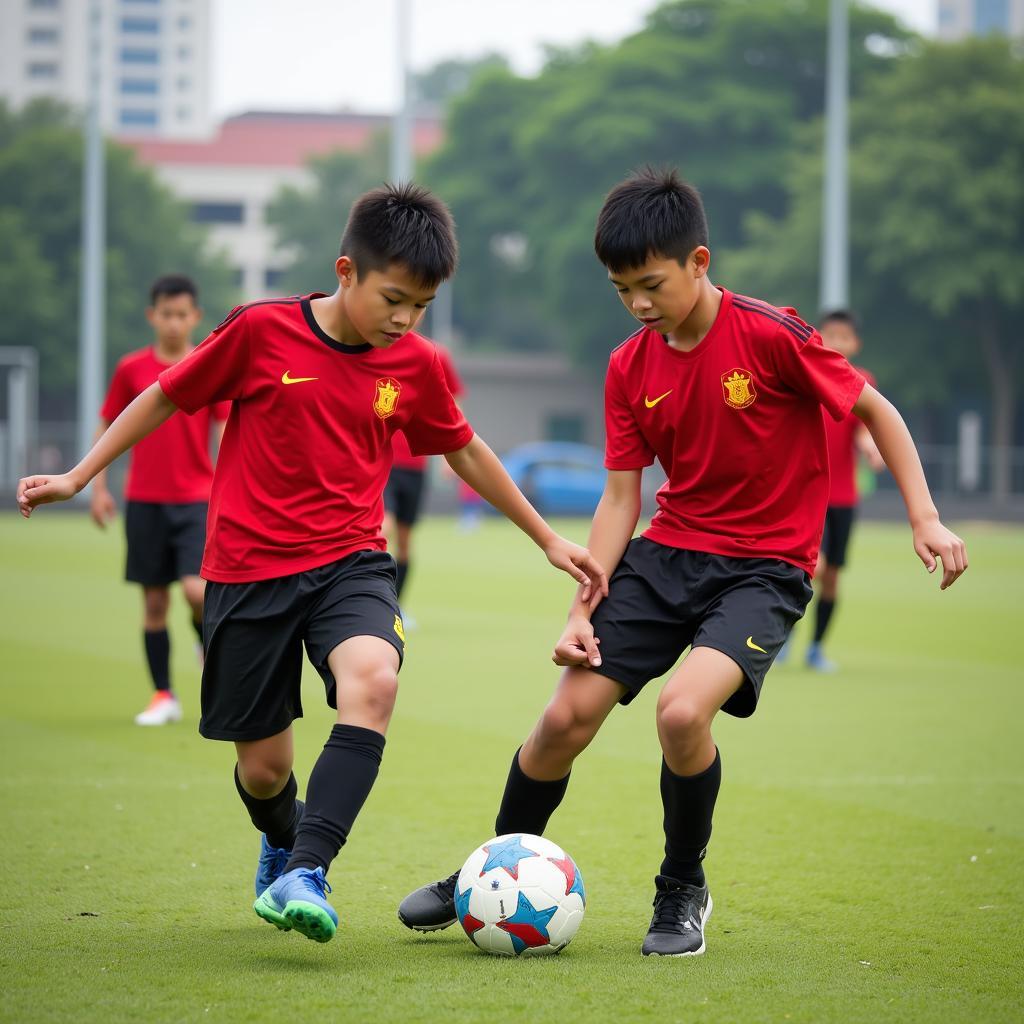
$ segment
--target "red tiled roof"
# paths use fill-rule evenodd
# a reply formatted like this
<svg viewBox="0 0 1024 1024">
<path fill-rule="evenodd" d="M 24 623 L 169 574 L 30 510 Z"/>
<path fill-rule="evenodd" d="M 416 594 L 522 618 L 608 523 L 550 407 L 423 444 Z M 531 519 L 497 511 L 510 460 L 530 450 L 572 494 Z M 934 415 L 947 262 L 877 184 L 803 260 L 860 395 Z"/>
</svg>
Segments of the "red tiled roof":
<svg viewBox="0 0 1024 1024">
<path fill-rule="evenodd" d="M 303 165 L 309 157 L 338 149 L 356 151 L 365 148 L 374 134 L 386 128 L 391 119 L 383 115 L 252 112 L 230 118 L 223 122 L 213 138 L 201 141 L 180 141 L 124 136 L 118 140 L 134 149 L 140 160 L 147 164 L 222 165 L 276 167 L 294 167 Z M 412 144 L 416 155 L 425 155 L 437 148 L 443 139 L 443 126 L 438 118 L 419 117 L 413 121 Z"/>
</svg>

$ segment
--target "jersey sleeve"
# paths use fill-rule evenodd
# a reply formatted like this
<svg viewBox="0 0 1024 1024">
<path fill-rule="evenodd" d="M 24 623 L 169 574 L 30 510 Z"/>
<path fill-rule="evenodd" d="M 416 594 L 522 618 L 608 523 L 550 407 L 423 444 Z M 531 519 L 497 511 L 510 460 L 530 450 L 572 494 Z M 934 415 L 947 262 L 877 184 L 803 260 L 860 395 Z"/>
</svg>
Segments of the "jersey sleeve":
<svg viewBox="0 0 1024 1024">
<path fill-rule="evenodd" d="M 454 398 L 459 398 L 464 392 L 464 386 L 449 352 L 443 347 L 437 345 L 437 351 L 441 367 L 447 383 L 448 389 Z"/>
<path fill-rule="evenodd" d="M 605 425 L 606 431 L 605 454 L 605 467 L 610 470 L 622 470 L 641 469 L 652 464 L 655 457 L 654 451 L 643 436 L 623 389 L 621 375 L 615 364 L 610 363 L 605 382 Z"/>
<path fill-rule="evenodd" d="M 201 343 L 184 359 L 161 373 L 158 379 L 162 390 L 173 403 L 190 415 L 207 406 L 216 405 L 245 397 L 245 389 L 250 353 L 250 323 L 245 307 L 238 307 Z"/>
<path fill-rule="evenodd" d="M 776 368 L 783 383 L 797 393 L 816 400 L 834 420 L 839 421 L 849 414 L 865 385 L 865 378 L 837 351 L 825 347 L 818 332 L 793 317 L 789 317 L 787 322 L 779 325 L 773 340 L 773 355 Z M 802 329 L 791 326 L 794 320 Z"/>
<path fill-rule="evenodd" d="M 475 436 L 472 428 L 456 404 L 448 383 L 436 349 L 432 355 L 421 397 L 411 418 L 403 427 L 412 455 L 425 455 L 446 454 L 463 448 Z"/>
<path fill-rule="evenodd" d="M 115 369 L 104 401 L 100 411 L 100 417 L 107 422 L 112 422 L 137 396 L 132 391 L 124 361 L 120 361 Z"/>
<path fill-rule="evenodd" d="M 226 421 L 230 415 L 231 409 L 231 401 L 225 401 L 219 402 L 212 406 L 211 411 L 213 420 L 220 422 Z"/>
</svg>

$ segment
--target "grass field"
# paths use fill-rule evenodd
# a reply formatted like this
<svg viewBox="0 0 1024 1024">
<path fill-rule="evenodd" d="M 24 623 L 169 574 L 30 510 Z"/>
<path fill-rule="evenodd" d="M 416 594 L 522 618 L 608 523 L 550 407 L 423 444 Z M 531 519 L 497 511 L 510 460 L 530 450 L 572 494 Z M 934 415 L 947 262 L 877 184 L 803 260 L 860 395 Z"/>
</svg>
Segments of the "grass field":
<svg viewBox="0 0 1024 1024">
<path fill-rule="evenodd" d="M 0 889 L 0 1021 L 512 1021 L 1006 1021 L 1022 1019 L 1024 836 L 1024 678 L 1021 668 L 1024 531 L 964 524 L 972 570 L 944 595 L 913 556 L 905 529 L 861 525 L 830 650 L 843 672 L 827 679 L 790 666 L 772 670 L 756 717 L 717 723 L 724 778 L 707 869 L 715 901 L 704 958 L 648 961 L 639 956 L 660 854 L 659 754 L 654 727 L 655 686 L 614 716 L 575 769 L 569 794 L 548 831 L 579 862 L 588 886 L 587 919 L 573 944 L 557 958 L 507 962 L 478 953 L 457 929 L 421 937 L 401 927 L 394 909 L 407 890 L 453 870 L 489 834 L 509 759 L 546 700 L 558 672 L 548 660 L 568 599 L 568 588 L 514 529 L 491 520 L 477 535 L 459 536 L 449 520 L 425 524 L 408 602 L 416 620 L 381 777 L 331 875 L 341 925 L 335 941 L 323 947 L 264 925 L 250 910 L 257 840 L 231 784 L 232 749 L 197 736 L 199 675 L 182 604 L 176 594 L 174 670 L 187 715 L 182 726 L 142 731 L 130 722 L 147 698 L 139 636 L 139 594 L 120 580 L 121 540 L 116 530 L 102 536 L 84 518 L 43 509 L 29 522 L 1 516 L 0 733 L 4 883 Z M 306 719 L 296 727 L 299 791 L 333 721 L 311 670 L 305 686 Z M 564 525 L 579 538 L 586 524 Z"/>
</svg>

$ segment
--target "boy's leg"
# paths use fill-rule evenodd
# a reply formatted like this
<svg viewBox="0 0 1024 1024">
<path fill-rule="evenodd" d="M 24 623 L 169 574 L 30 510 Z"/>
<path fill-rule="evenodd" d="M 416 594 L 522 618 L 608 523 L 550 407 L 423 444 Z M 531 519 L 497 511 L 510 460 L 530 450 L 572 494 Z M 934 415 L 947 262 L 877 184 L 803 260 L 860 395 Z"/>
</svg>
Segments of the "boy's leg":
<svg viewBox="0 0 1024 1024">
<path fill-rule="evenodd" d="M 827 511 L 826 523 L 817 570 L 817 598 L 813 639 L 807 654 L 807 667 L 823 672 L 833 672 L 837 668 L 824 654 L 823 644 L 826 633 L 833 618 L 838 597 L 839 574 L 845 564 L 847 551 L 855 515 L 854 508 L 832 507 Z"/>
<path fill-rule="evenodd" d="M 411 552 L 412 525 L 398 520 L 395 527 L 396 546 L 395 555 L 397 570 L 396 586 L 397 594 L 400 600 L 408 575 Z"/>
<path fill-rule="evenodd" d="M 713 814 L 721 779 L 721 760 L 711 733 L 711 724 L 720 707 L 743 685 L 744 672 L 736 662 L 722 652 L 708 647 L 695 647 L 663 689 L 658 702 L 657 725 L 663 756 L 660 785 L 664 812 L 665 854 L 656 883 L 655 912 L 642 950 L 645 955 L 698 955 L 705 950 L 703 927 L 713 907 L 701 864 L 711 835 Z"/>
<path fill-rule="evenodd" d="M 565 793 L 573 761 L 589 744 L 612 709 L 625 693 L 625 687 L 603 676 L 584 668 L 569 668 L 563 674 L 553 697 L 526 741 L 513 757 L 495 824 L 495 835 L 514 833 L 542 834 Z M 419 931 L 436 931 L 455 923 L 454 893 L 458 870 L 449 877 L 416 890 L 403 900 L 399 908 L 399 917 L 406 926 Z"/>
<path fill-rule="evenodd" d="M 170 640 L 167 628 L 167 615 L 169 604 L 169 588 L 163 585 L 155 586 L 143 586 L 143 637 L 146 660 L 154 690 L 154 695 L 148 706 L 134 718 L 136 724 L 146 726 L 157 726 L 181 720 L 181 707 L 172 692 L 170 676 Z"/>
<path fill-rule="evenodd" d="M 203 610 L 205 587 L 205 581 L 197 575 L 186 575 L 181 578 L 182 591 L 191 611 L 191 622 L 201 651 L 203 643 Z"/>
</svg>

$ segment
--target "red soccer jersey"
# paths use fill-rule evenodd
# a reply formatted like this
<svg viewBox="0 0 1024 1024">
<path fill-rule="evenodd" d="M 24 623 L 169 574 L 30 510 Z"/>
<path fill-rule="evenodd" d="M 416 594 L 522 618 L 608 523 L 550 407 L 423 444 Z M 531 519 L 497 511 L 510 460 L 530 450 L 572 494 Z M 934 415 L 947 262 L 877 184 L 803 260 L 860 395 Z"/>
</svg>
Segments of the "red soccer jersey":
<svg viewBox="0 0 1024 1024">
<path fill-rule="evenodd" d="M 658 332 L 645 327 L 612 352 L 606 382 L 606 467 L 612 470 L 640 469 L 658 459 L 669 478 L 657 495 L 658 509 L 644 537 L 665 545 L 736 557 L 774 557 L 813 572 L 828 497 L 828 465 L 821 406 L 838 420 L 848 415 L 865 382 L 841 355 L 824 347 L 818 334 L 790 311 L 722 290 L 722 303 L 711 330 L 691 352 L 676 351 Z"/>
<path fill-rule="evenodd" d="M 856 478 L 857 454 L 855 439 L 862 422 L 851 413 L 838 422 L 828 416 L 823 416 L 830 470 L 830 490 L 827 506 L 847 508 L 857 506 L 858 496 Z M 870 385 L 876 384 L 873 376 L 866 370 L 857 367 L 857 371 Z"/>
<path fill-rule="evenodd" d="M 413 455 L 403 431 L 396 431 L 392 439 L 393 467 L 424 472 L 428 461 L 426 456 Z M 446 348 L 440 345 L 435 345 L 440 362 L 450 393 L 457 398 L 463 393 L 463 385 L 451 357 Z"/>
<path fill-rule="evenodd" d="M 172 401 L 190 415 L 214 402 L 231 399 L 232 405 L 213 482 L 202 576 L 216 582 L 247 582 L 294 574 L 337 560 L 357 550 L 384 550 L 382 492 L 390 466 L 391 436 L 397 428 L 405 431 L 416 454 L 441 454 L 465 447 L 474 434 L 449 393 L 435 347 L 412 332 L 388 349 L 343 345 L 329 337 L 317 324 L 310 306 L 311 296 L 268 300 L 239 307 L 187 358 L 160 375 L 160 385 Z"/>
<path fill-rule="evenodd" d="M 126 500 L 162 503 L 188 503 L 209 501 L 214 473 L 210 452 L 212 420 L 222 421 L 227 418 L 230 407 L 228 402 L 205 410 L 202 416 L 190 417 L 176 414 L 132 448 L 124 489 Z M 152 346 L 125 355 L 117 365 L 101 410 L 101 418 L 111 422 L 143 391 L 157 381 L 161 372 L 175 364 L 159 361 Z"/>
</svg>

